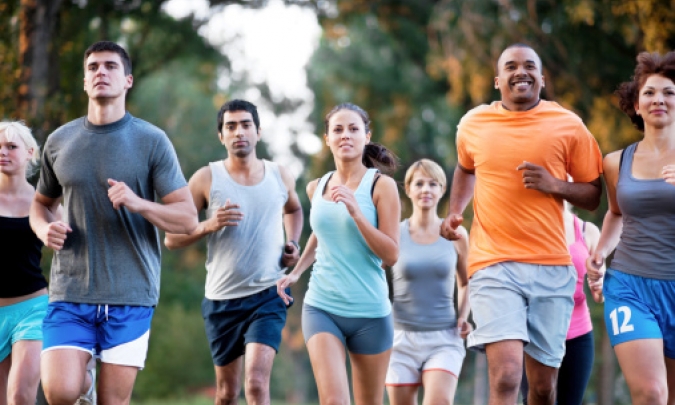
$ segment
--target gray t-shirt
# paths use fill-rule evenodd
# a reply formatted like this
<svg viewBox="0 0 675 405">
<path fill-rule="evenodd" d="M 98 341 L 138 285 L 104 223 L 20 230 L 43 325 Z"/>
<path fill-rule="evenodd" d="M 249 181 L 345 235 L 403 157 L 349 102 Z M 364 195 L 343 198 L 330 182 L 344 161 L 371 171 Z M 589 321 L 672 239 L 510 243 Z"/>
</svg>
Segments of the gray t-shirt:
<svg viewBox="0 0 675 405">
<path fill-rule="evenodd" d="M 123 181 L 141 198 L 154 202 L 156 193 L 160 198 L 186 185 L 176 154 L 166 134 L 154 126 L 127 113 L 120 121 L 96 127 L 83 117 L 61 127 L 49 136 L 44 148 L 38 192 L 50 198 L 64 197 L 64 220 L 73 230 L 68 235 L 62 250 L 56 252 L 52 264 L 50 282 L 50 302 L 61 301 L 96 304 L 156 306 L 159 296 L 160 260 L 160 243 L 157 228 L 139 214 L 129 212 L 125 207 L 115 211 L 108 196 L 108 179 Z"/>
<path fill-rule="evenodd" d="M 395 328 L 410 331 L 430 331 L 443 330 L 455 327 L 457 323 L 454 305 L 454 289 L 457 259 L 457 253 L 453 243 L 441 237 L 431 244 L 417 244 L 410 236 L 408 219 L 400 223 L 400 251 L 398 260 L 392 269 L 393 273 L 393 311 Z"/>
<path fill-rule="evenodd" d="M 288 191 L 282 180 L 277 163 L 264 160 L 264 179 L 257 184 L 250 186 L 242 185 L 233 180 L 225 168 L 223 161 L 213 162 L 209 165 L 212 176 L 209 203 L 206 213 L 207 218 L 212 217 L 218 209 L 229 199 L 231 203 L 238 204 L 244 216 L 237 226 L 227 226 L 207 236 L 207 248 L 205 297 L 211 300 L 222 300 L 239 298 L 249 296 L 273 286 L 283 274 L 280 264 L 284 244 L 283 221 L 283 208 L 288 198 Z"/>
</svg>

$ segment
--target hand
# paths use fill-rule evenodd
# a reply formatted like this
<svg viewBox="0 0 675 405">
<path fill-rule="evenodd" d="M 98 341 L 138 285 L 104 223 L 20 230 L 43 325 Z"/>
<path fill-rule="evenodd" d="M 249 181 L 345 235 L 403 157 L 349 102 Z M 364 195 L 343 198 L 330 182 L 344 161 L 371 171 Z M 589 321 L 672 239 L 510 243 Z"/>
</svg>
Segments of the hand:
<svg viewBox="0 0 675 405">
<path fill-rule="evenodd" d="M 453 241 L 462 238 L 462 234 L 456 231 L 463 221 L 463 217 L 458 214 L 452 214 L 447 216 L 442 223 L 440 229 L 440 235 L 444 238 Z"/>
<path fill-rule="evenodd" d="M 337 203 L 342 202 L 346 207 L 351 217 L 355 217 L 360 211 L 359 207 L 352 190 L 347 187 L 343 185 L 338 186 L 330 188 L 330 196 L 331 200 Z"/>
<path fill-rule="evenodd" d="M 593 290 L 593 288 L 597 289 L 598 285 L 601 287 L 604 276 L 604 263 L 605 259 L 600 253 L 594 252 L 587 258 L 586 262 L 586 266 L 589 285 Z"/>
<path fill-rule="evenodd" d="M 228 198 L 223 206 L 219 207 L 211 218 L 205 221 L 205 228 L 207 232 L 212 233 L 217 231 L 227 226 L 238 226 L 239 221 L 241 221 L 244 216 L 242 212 L 238 210 L 241 207 L 237 204 L 232 204 Z"/>
<path fill-rule="evenodd" d="M 298 261 L 300 256 L 300 252 L 298 248 L 297 248 L 295 244 L 289 241 L 285 244 L 282 256 L 282 263 L 284 267 L 290 267 L 295 265 Z"/>
<path fill-rule="evenodd" d="M 461 338 L 464 339 L 473 331 L 473 326 L 466 319 L 462 318 L 458 318 L 457 321 L 457 327 Z"/>
<path fill-rule="evenodd" d="M 663 167 L 662 174 L 666 182 L 672 185 L 675 185 L 675 165 L 667 165 Z"/>
<path fill-rule="evenodd" d="M 41 228 L 37 234 L 38 238 L 42 241 L 44 245 L 57 251 L 60 251 L 63 247 L 68 233 L 72 232 L 71 227 L 67 223 L 60 221 L 54 221 Z"/>
<path fill-rule="evenodd" d="M 114 209 L 118 210 L 123 207 L 134 213 L 139 211 L 143 202 L 143 199 L 139 197 L 123 182 L 117 181 L 113 179 L 108 179 L 108 183 L 110 187 L 108 190 L 108 195 L 113 205 Z"/>
<path fill-rule="evenodd" d="M 604 301 L 604 296 L 602 290 L 603 289 L 597 290 L 595 290 L 591 289 L 591 293 L 593 298 L 596 303 L 603 303 Z"/>
<path fill-rule="evenodd" d="M 554 177 L 543 167 L 525 161 L 517 167 L 517 170 L 522 171 L 523 182 L 526 189 L 533 189 L 547 194 L 551 194 L 555 192 L 557 188 L 557 184 L 560 180 Z"/>
<path fill-rule="evenodd" d="M 296 283 L 299 277 L 292 272 L 283 277 L 277 281 L 277 292 L 287 306 L 293 301 L 293 297 L 287 294 L 285 290 L 289 287 Z"/>
</svg>

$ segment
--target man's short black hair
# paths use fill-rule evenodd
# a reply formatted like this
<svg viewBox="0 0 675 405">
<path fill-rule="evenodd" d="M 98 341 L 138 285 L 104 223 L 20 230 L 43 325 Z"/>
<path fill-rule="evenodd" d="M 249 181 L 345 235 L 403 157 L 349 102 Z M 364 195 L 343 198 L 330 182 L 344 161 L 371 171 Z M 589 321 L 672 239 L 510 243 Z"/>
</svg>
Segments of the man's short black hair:
<svg viewBox="0 0 675 405">
<path fill-rule="evenodd" d="M 112 52 L 117 53 L 120 57 L 122 61 L 124 68 L 124 73 L 126 77 L 132 73 L 132 65 L 131 60 L 128 54 L 125 49 L 116 43 L 111 41 L 100 41 L 93 44 L 85 51 L 84 55 L 84 59 L 85 71 L 87 58 L 93 53 L 104 52 Z"/>
<path fill-rule="evenodd" d="M 257 107 L 253 104 L 247 101 L 239 99 L 235 99 L 225 103 L 220 109 L 217 119 L 218 129 L 218 133 L 222 133 L 223 119 L 224 113 L 226 112 L 245 111 L 250 113 L 253 119 L 256 129 L 257 133 L 260 129 L 260 122 Z"/>
<path fill-rule="evenodd" d="M 499 64 L 501 57 L 505 51 L 514 48 L 523 48 L 530 49 L 534 52 L 537 57 L 539 64 L 539 68 L 540 72 L 543 71 L 543 67 L 542 63 L 541 58 L 533 47 L 527 44 L 523 43 L 513 43 L 505 48 L 500 54 L 495 64 L 495 75 L 498 76 L 499 74 Z"/>
</svg>

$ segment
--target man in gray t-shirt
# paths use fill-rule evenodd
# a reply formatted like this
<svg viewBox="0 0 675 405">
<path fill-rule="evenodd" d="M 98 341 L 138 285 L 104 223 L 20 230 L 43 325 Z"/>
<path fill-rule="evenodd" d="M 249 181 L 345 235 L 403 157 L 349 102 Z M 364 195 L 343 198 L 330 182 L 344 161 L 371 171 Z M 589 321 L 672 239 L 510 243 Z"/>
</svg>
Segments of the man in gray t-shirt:
<svg viewBox="0 0 675 405">
<path fill-rule="evenodd" d="M 241 387 L 241 370 L 245 360 L 246 399 L 248 404 L 268 404 L 270 376 L 274 357 L 281 341 L 281 331 L 285 324 L 287 307 L 277 293 L 276 282 L 283 274 L 283 267 L 294 265 L 299 259 L 298 239 L 302 230 L 303 216 L 293 177 L 283 166 L 257 158 L 256 145 L 262 135 L 257 109 L 252 103 L 242 100 L 231 100 L 222 106 L 218 115 L 218 138 L 227 150 L 227 158 L 199 169 L 190 179 L 189 186 L 196 208 L 206 212 L 206 217 L 190 235 L 178 235 L 167 233 L 165 243 L 171 249 L 187 246 L 206 237 L 208 253 L 207 258 L 206 296 L 202 304 L 202 310 L 215 368 L 217 387 L 216 404 L 236 403 Z"/>
<path fill-rule="evenodd" d="M 151 319 L 159 294 L 160 248 L 157 228 L 173 233 L 191 233 L 197 225 L 197 214 L 174 150 L 166 134 L 158 128 L 129 114 L 125 108 L 126 93 L 133 83 L 130 59 L 125 50 L 115 43 L 104 41 L 89 46 L 84 57 L 84 88 L 89 98 L 87 115 L 64 125 L 50 135 L 44 147 L 40 179 L 30 214 L 31 226 L 45 245 L 55 250 L 50 279 L 50 304 L 43 326 L 44 337 L 41 377 L 47 400 L 52 404 L 74 404 L 82 392 L 93 392 L 93 376 L 87 376 L 87 365 L 94 355 L 102 360 L 99 399 L 105 403 L 129 403 L 137 371 L 144 367 Z M 54 214 L 62 199 L 64 204 L 63 220 L 57 220 Z M 155 202 L 155 194 L 161 199 L 162 204 Z"/>
</svg>

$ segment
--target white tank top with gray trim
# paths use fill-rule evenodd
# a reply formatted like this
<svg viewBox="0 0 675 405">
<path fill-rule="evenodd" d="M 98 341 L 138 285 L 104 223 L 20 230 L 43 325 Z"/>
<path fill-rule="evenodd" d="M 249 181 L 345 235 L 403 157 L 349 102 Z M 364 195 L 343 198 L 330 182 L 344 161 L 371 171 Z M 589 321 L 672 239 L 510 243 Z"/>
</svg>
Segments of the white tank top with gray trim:
<svg viewBox="0 0 675 405">
<path fill-rule="evenodd" d="M 265 173 L 262 181 L 252 186 L 244 186 L 234 181 L 225 168 L 223 161 L 209 163 L 212 176 L 209 203 L 206 213 L 207 218 L 212 217 L 217 209 L 225 204 L 226 200 L 239 205 L 244 217 L 237 226 L 228 226 L 207 236 L 207 254 L 206 265 L 207 273 L 205 291 L 206 299 L 219 300 L 239 298 L 251 295 L 273 286 L 283 273 L 280 263 L 284 245 L 283 208 L 288 198 L 288 192 L 282 180 L 277 163 L 263 160 Z"/>
</svg>

